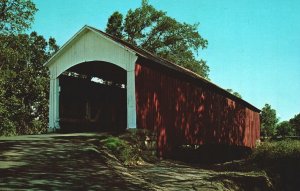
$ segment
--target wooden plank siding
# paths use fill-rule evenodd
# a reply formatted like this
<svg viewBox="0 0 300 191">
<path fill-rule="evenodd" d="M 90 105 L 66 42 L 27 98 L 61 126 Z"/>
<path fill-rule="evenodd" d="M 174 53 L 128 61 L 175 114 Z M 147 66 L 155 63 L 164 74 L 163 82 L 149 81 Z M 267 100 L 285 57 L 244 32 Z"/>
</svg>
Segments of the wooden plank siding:
<svg viewBox="0 0 300 191">
<path fill-rule="evenodd" d="M 157 143 L 159 155 L 164 156 L 171 152 L 172 148 L 185 144 L 225 144 L 249 147 L 254 148 L 256 142 L 259 138 L 260 130 L 259 128 L 260 124 L 259 113 L 251 108 L 249 108 L 243 103 L 233 99 L 221 92 L 216 90 L 208 85 L 188 78 L 184 75 L 167 70 L 165 70 L 160 67 L 155 67 L 155 63 L 140 62 L 136 63 L 135 72 L 136 96 L 137 127 L 143 129 L 149 129 L 157 132 Z"/>
</svg>

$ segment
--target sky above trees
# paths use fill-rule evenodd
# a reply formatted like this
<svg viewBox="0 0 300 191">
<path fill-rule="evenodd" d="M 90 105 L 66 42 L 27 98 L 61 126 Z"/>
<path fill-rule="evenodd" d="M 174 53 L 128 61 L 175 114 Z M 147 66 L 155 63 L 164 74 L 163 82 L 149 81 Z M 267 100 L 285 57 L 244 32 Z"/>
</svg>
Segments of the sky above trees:
<svg viewBox="0 0 300 191">
<path fill-rule="evenodd" d="M 300 3 L 296 0 L 281 1 L 277 0 L 271 1 L 267 0 L 241 1 L 232 0 L 218 1 L 180 0 L 175 2 L 170 0 L 149 0 L 149 3 L 159 10 L 167 11 L 167 15 L 179 21 L 191 24 L 200 22 L 199 32 L 208 42 L 208 48 L 199 52 L 199 56 L 205 59 L 210 68 L 209 78 L 214 82 L 225 89 L 232 89 L 241 94 L 244 99 L 259 108 L 263 107 L 265 103 L 269 103 L 276 110 L 280 120 L 288 120 L 300 112 L 300 21 Z M 75 0 L 68 0 L 64 1 L 58 0 L 33 0 L 39 10 L 36 15 L 32 30 L 36 31 L 47 38 L 51 36 L 55 38 L 58 44 L 62 45 L 84 25 L 87 24 L 98 28 L 104 31 L 109 17 L 114 11 L 118 11 L 125 15 L 130 8 L 134 9 L 142 4 L 140 0 L 125 1 L 121 0 L 110 1 L 106 0 L 91 0 L 87 1 Z"/>
</svg>

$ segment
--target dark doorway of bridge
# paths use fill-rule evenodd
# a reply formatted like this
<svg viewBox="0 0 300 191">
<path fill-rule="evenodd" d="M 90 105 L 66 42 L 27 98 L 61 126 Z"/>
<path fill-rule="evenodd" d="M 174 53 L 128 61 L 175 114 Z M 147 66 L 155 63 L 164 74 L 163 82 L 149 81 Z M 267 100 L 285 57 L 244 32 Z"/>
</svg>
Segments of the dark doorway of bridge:
<svg viewBox="0 0 300 191">
<path fill-rule="evenodd" d="M 99 132 L 104 131 L 122 131 L 126 129 L 127 120 L 126 99 L 126 71 L 110 63 L 102 62 L 86 62 L 75 66 L 66 71 L 59 77 L 60 87 L 60 127 L 62 132 L 88 132 L 95 131 Z"/>
</svg>

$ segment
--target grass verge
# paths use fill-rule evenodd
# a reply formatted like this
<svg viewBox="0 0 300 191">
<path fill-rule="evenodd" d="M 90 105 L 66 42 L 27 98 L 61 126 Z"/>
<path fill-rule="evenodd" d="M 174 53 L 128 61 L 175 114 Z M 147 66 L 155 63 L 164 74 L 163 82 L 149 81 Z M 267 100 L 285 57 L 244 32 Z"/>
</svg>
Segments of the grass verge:
<svg viewBox="0 0 300 191">
<path fill-rule="evenodd" d="M 136 129 L 132 129 L 121 133 L 108 135 L 106 138 L 101 140 L 101 145 L 107 149 L 119 159 L 123 164 L 128 165 L 137 165 L 147 163 L 154 163 L 159 161 L 156 154 L 156 136 L 151 131 L 145 130 Z"/>
<path fill-rule="evenodd" d="M 118 159 L 126 165 L 132 165 L 137 163 L 140 161 L 139 152 L 138 148 L 134 145 L 131 145 L 129 142 L 119 138 L 119 137 L 110 136 L 100 142 L 104 143 L 103 144 L 103 146 L 110 150 Z"/>
<path fill-rule="evenodd" d="M 300 179 L 300 140 L 283 140 L 281 141 L 272 141 L 263 143 L 255 149 L 250 157 L 250 161 L 258 167 L 265 170 L 272 179 L 274 186 L 280 190 L 294 190 L 299 187 Z"/>
</svg>

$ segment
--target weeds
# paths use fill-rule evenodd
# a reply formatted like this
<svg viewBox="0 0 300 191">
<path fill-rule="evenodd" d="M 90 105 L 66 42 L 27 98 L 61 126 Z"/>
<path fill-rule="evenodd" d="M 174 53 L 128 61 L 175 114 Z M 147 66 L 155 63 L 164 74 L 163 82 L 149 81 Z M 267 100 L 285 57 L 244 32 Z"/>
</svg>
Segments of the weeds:
<svg viewBox="0 0 300 191">
<path fill-rule="evenodd" d="M 135 164 L 136 162 L 140 160 L 139 155 L 139 150 L 136 145 L 133 145 L 126 141 L 117 137 L 110 136 L 105 139 L 100 142 L 102 142 L 104 147 L 105 147 L 114 153 L 118 159 L 122 161 L 125 165 Z"/>
<path fill-rule="evenodd" d="M 273 183 L 278 190 L 295 190 L 299 187 L 300 175 L 300 140 L 283 140 L 281 141 L 265 142 L 254 150 L 250 158 L 253 164 L 266 171 L 271 178 Z"/>
<path fill-rule="evenodd" d="M 251 156 L 251 159 L 257 163 L 265 163 L 265 164 L 274 162 L 278 161 L 279 162 L 287 162 L 290 160 L 294 160 L 296 159 L 300 160 L 300 141 L 296 140 L 281 140 L 283 141 L 269 142 L 265 142 L 261 145 L 255 149 Z"/>
<path fill-rule="evenodd" d="M 130 129 L 125 132 L 118 134 L 111 135 L 101 141 L 101 145 L 102 145 L 108 149 L 122 162 L 126 165 L 133 165 L 142 164 L 148 162 L 154 163 L 158 161 L 156 153 L 156 134 L 151 131 L 142 129 Z"/>
</svg>

